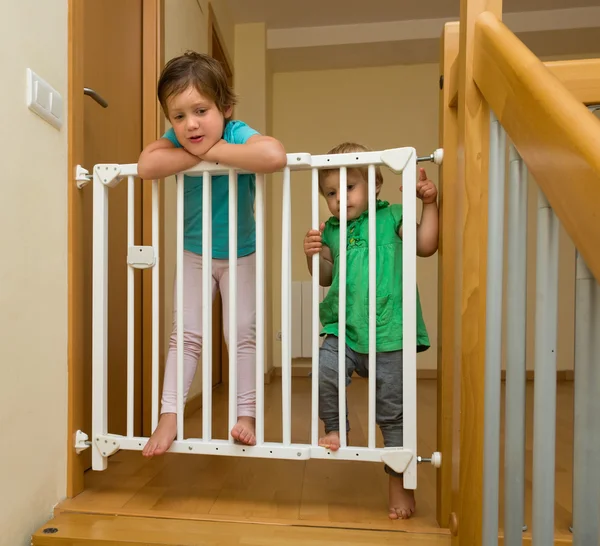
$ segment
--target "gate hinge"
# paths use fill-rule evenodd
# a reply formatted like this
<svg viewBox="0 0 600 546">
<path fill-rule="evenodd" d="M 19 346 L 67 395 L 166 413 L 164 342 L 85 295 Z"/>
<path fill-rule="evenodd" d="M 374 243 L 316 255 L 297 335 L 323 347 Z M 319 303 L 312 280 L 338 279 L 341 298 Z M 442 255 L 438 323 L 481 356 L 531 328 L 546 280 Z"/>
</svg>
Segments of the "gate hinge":
<svg viewBox="0 0 600 546">
<path fill-rule="evenodd" d="M 98 164 L 94 166 L 94 172 L 99 178 L 102 183 L 106 186 L 112 188 L 118 185 L 122 178 L 123 178 L 120 174 L 121 168 L 119 164 Z"/>
<path fill-rule="evenodd" d="M 108 457 L 112 455 L 117 452 L 120 448 L 120 439 L 122 439 L 122 436 L 108 434 L 106 435 L 99 435 L 95 437 L 95 443 L 96 447 L 101 453 L 103 457 Z"/>
</svg>

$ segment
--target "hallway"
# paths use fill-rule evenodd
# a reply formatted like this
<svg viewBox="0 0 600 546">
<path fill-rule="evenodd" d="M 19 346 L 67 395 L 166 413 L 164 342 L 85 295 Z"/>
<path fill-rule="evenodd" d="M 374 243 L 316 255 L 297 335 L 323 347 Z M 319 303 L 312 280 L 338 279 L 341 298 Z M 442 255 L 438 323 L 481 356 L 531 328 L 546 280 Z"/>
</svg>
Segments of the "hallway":
<svg viewBox="0 0 600 546">
<path fill-rule="evenodd" d="M 90 514 L 121 515 L 220 522 L 265 523 L 284 525 L 409 532 L 448 536 L 448 531 L 437 526 L 435 511 L 436 470 L 428 464 L 419 465 L 416 515 L 408 521 L 390 521 L 387 517 L 387 477 L 379 465 L 359 462 L 314 460 L 295 461 L 171 454 L 148 461 L 138 452 L 121 451 L 112 456 L 105 472 L 87 471 L 86 490 L 79 496 L 61 503 L 55 512 L 85 512 Z M 556 538 L 570 540 L 569 526 L 571 522 L 573 381 L 558 382 L 557 404 L 556 497 L 555 518 Z M 419 455 L 429 456 L 436 448 L 436 380 L 419 380 L 418 385 L 418 429 Z M 308 442 L 310 434 L 310 379 L 293 377 L 292 442 Z M 351 425 L 351 442 L 356 445 L 364 444 L 366 436 L 367 380 L 354 379 L 348 393 Z M 277 377 L 265 389 L 265 435 L 267 442 L 281 439 L 281 382 Z M 533 382 L 527 382 L 526 522 L 531 532 L 531 468 Z M 227 388 L 221 385 L 214 390 L 214 437 L 224 438 L 227 431 Z M 186 437 L 199 437 L 201 433 L 201 410 L 186 419 Z M 500 508 L 501 524 L 504 508 L 501 490 Z"/>
</svg>

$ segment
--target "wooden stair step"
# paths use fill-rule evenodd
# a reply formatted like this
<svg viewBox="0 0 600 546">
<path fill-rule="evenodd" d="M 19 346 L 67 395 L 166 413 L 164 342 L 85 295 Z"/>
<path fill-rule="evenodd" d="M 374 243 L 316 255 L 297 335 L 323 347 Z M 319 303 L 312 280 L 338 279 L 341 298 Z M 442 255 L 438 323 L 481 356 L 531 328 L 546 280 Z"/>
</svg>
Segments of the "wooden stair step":
<svg viewBox="0 0 600 546">
<path fill-rule="evenodd" d="M 450 535 L 411 533 L 400 531 L 389 531 L 323 528 L 282 525 L 200 521 L 75 513 L 61 513 L 37 530 L 32 537 L 32 546 L 53 546 L 57 545 L 90 546 L 102 545 L 125 546 L 135 544 L 144 544 L 150 546 L 280 546 L 284 544 L 288 546 L 342 546 L 349 545 L 372 546 L 398 545 L 431 546 L 450 546 Z"/>
</svg>

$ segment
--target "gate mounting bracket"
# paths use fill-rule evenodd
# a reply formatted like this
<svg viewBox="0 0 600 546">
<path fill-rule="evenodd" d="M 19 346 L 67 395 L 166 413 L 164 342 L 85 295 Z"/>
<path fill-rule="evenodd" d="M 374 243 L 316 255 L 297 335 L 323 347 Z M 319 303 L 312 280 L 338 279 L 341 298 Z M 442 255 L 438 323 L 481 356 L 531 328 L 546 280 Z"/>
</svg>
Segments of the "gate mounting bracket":
<svg viewBox="0 0 600 546">
<path fill-rule="evenodd" d="M 76 453 L 79 454 L 90 447 L 91 443 L 88 438 L 87 434 L 80 430 L 77 430 L 75 434 L 75 445 Z"/>
</svg>

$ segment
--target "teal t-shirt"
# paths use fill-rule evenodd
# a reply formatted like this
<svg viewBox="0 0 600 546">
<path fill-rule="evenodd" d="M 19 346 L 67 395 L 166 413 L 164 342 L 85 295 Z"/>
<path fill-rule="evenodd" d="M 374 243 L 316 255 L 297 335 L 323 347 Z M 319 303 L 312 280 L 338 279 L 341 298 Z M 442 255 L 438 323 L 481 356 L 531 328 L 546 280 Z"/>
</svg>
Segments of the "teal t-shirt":
<svg viewBox="0 0 600 546">
<path fill-rule="evenodd" d="M 226 175 L 212 176 L 212 257 L 216 259 L 229 259 L 229 177 Z M 184 175 L 184 249 L 202 256 L 202 231 L 203 183 L 202 176 Z M 255 196 L 255 174 L 240 174 L 238 178 L 238 238 L 237 242 L 238 258 L 254 253 L 256 247 L 254 206 Z M 223 139 L 230 144 L 245 144 L 250 137 L 259 133 L 241 121 L 231 120 L 225 124 Z M 174 130 L 170 128 L 163 136 L 177 147 L 182 147 L 176 138 Z"/>
<path fill-rule="evenodd" d="M 391 205 L 386 201 L 378 200 L 376 207 L 376 346 L 377 353 L 403 350 L 403 321 L 402 240 L 397 233 L 402 221 L 402 205 L 397 204 Z M 369 349 L 369 245 L 368 210 L 359 217 L 347 223 L 346 344 L 357 353 L 367 354 Z M 338 335 L 339 306 L 339 293 L 340 220 L 332 216 L 326 223 L 322 238 L 323 244 L 329 247 L 333 258 L 332 284 L 320 307 L 320 319 L 323 326 L 321 335 Z M 417 353 L 429 348 L 430 342 L 423 318 L 419 295 L 417 288 L 416 310 L 417 332 Z"/>
</svg>

